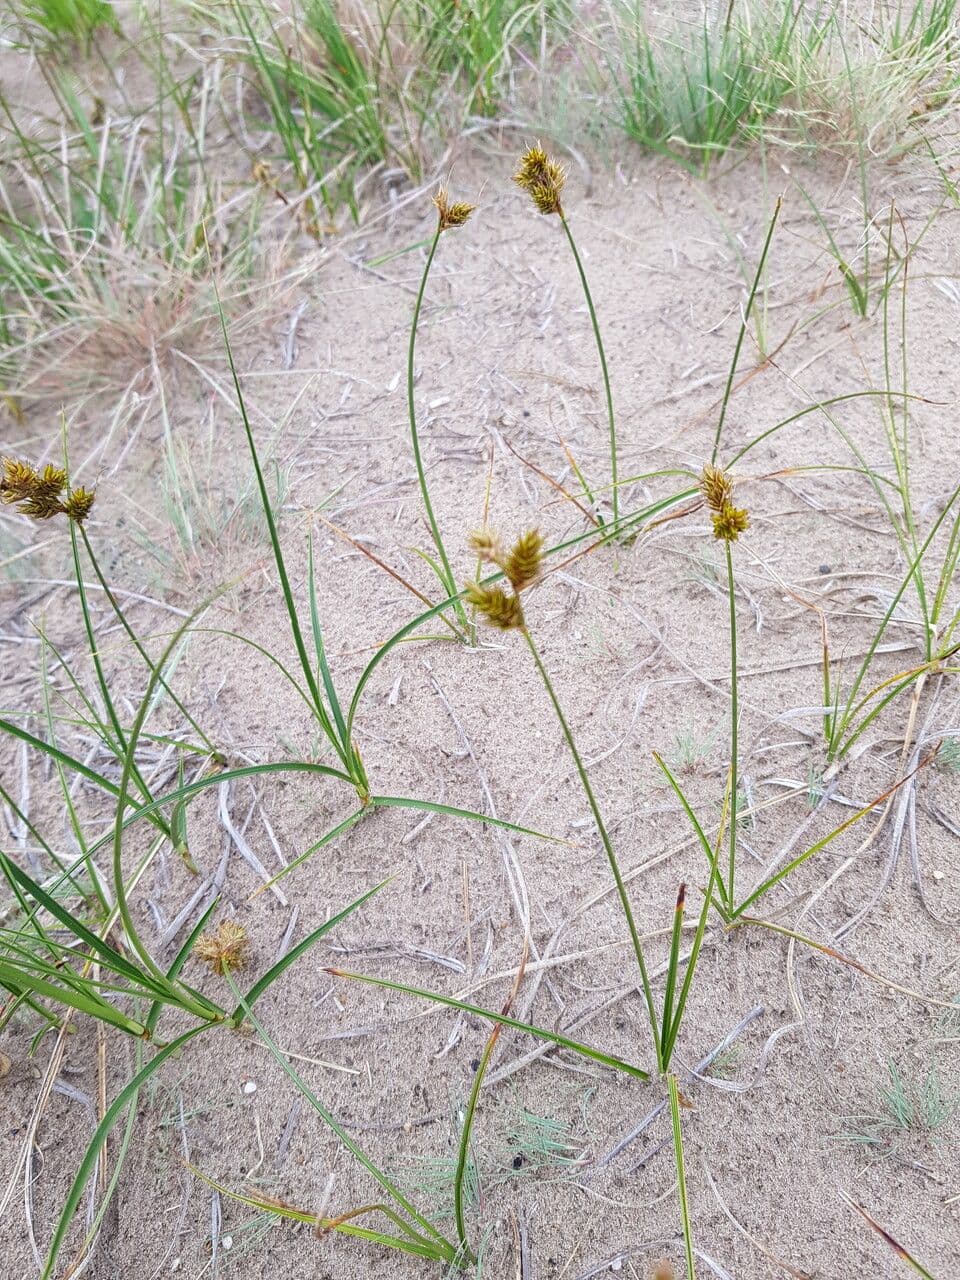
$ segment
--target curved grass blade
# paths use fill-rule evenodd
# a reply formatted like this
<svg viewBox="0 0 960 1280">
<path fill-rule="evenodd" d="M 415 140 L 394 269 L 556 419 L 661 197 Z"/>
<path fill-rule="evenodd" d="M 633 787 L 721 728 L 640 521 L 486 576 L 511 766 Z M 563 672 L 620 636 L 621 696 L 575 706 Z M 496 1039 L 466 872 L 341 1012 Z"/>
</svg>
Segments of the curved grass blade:
<svg viewBox="0 0 960 1280">
<path fill-rule="evenodd" d="M 318 1235 L 332 1231 L 377 1243 L 417 1256 L 440 1261 L 446 1260 L 446 1254 L 432 1241 L 415 1233 L 389 1206 L 382 1204 L 365 1205 L 336 1219 L 322 1218 L 315 1213 L 274 1198 L 263 1198 L 236 1192 L 218 1182 L 198 1168 L 188 1163 L 185 1167 L 206 1184 L 229 1199 L 258 1211 L 310 1225 Z M 372 1212 L 382 1212 L 406 1233 L 403 1237 L 392 1236 L 370 1229 L 355 1226 L 350 1219 Z"/>
<path fill-rule="evenodd" d="M 86 1185 L 95 1170 L 99 1155 L 120 1115 L 128 1103 L 135 1103 L 141 1087 L 164 1063 L 195 1037 L 208 1029 L 210 1024 L 204 1023 L 189 1030 L 161 1049 L 150 1060 L 124 1087 L 107 1110 L 86 1151 L 70 1188 L 53 1233 L 41 1274 L 40 1280 L 52 1280 L 53 1272 L 70 1223 L 82 1197 Z"/>
<path fill-rule="evenodd" d="M 783 880 L 813 855 L 818 852 L 843 832 L 874 810 L 904 785 L 936 757 L 939 743 L 936 748 L 919 762 L 914 769 L 902 777 L 881 794 L 787 864 L 755 889 L 730 913 L 730 921 L 737 919 L 776 884 Z"/>
<path fill-rule="evenodd" d="M 322 937 L 338 925 L 373 896 L 378 893 L 390 882 L 390 877 L 376 885 L 356 899 L 329 920 L 312 932 L 288 952 L 251 986 L 234 1011 L 233 1018 L 237 1022 L 242 1018 L 245 1007 L 251 1007 L 278 978 Z"/>
<path fill-rule="evenodd" d="M 380 808 L 395 807 L 425 811 L 479 822 L 524 835 L 554 843 L 570 844 L 565 838 L 550 835 L 531 829 L 485 814 L 439 803 L 412 798 L 372 795 L 368 798 L 370 805 Z"/>
<path fill-rule="evenodd" d="M 932 1274 L 908 1252 L 906 1248 L 861 1205 L 843 1190 L 839 1188 L 839 1193 L 842 1199 L 859 1214 L 876 1233 L 883 1239 L 899 1258 L 903 1261 L 925 1280 L 935 1280 Z"/>
<path fill-rule="evenodd" d="M 316 841 L 286 865 L 275 875 L 257 888 L 250 896 L 250 901 L 254 900 L 315 854 L 323 847 L 355 825 L 371 811 L 369 804 L 355 811 Z"/>
<path fill-rule="evenodd" d="M 346 1148 L 412 1220 L 443 1247 L 443 1256 L 446 1261 L 452 1261 L 458 1252 L 409 1201 L 343 1128 L 312 1091 L 253 1013 L 249 1005 L 240 992 L 231 973 L 227 969 L 225 977 L 244 1014 L 282 1069 L 303 1096 Z"/>
<path fill-rule="evenodd" d="M 553 1031 L 516 1020 L 504 1014 L 451 997 L 368 974 L 361 974 L 335 967 L 327 967 L 325 971 L 335 976 L 412 996 L 488 1019 L 494 1022 L 570 1050 L 599 1064 L 641 1080 L 648 1080 L 650 1076 L 648 1072 L 632 1064 Z"/>
</svg>

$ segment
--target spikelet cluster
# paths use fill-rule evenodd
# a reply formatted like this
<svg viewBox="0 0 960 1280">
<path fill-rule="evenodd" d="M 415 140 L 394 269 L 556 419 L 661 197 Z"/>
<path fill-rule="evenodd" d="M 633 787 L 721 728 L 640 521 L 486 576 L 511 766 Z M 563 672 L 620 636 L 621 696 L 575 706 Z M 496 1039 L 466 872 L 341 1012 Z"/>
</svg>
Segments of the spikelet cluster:
<svg viewBox="0 0 960 1280">
<path fill-rule="evenodd" d="M 64 469 L 48 464 L 40 470 L 19 459 L 3 457 L 0 475 L 0 501 L 4 504 L 16 504 L 18 512 L 39 520 L 47 520 L 58 514 L 64 514 L 77 523 L 83 523 L 89 514 L 95 499 L 95 493 L 81 488 L 70 490 L 63 496 L 64 491 L 67 487 L 67 476 Z"/>
<path fill-rule="evenodd" d="M 502 563 L 502 567 L 515 591 L 519 592 L 525 588 L 534 585 L 540 578 L 543 556 L 543 537 L 538 529 L 531 529 L 521 535 L 516 541 Z"/>
<path fill-rule="evenodd" d="M 566 179 L 565 168 L 550 157 L 539 144 L 528 149 L 521 158 L 517 172 L 513 176 L 513 181 L 530 196 L 539 211 L 545 215 L 554 214 L 563 216 L 561 195 Z"/>
<path fill-rule="evenodd" d="M 736 541 L 741 533 L 747 530 L 750 524 L 748 511 L 744 508 L 736 507 L 733 502 L 733 482 L 727 473 L 707 463 L 703 470 L 700 481 L 700 488 L 707 505 L 711 511 L 715 539 L 729 542 Z"/>
<path fill-rule="evenodd" d="M 479 611 L 490 625 L 502 629 L 515 629 L 524 626 L 524 618 L 520 600 L 517 595 L 505 592 L 499 585 L 486 586 L 471 582 L 466 585 L 466 600 Z"/>
<path fill-rule="evenodd" d="M 438 212 L 438 230 L 441 231 L 462 226 L 467 220 L 476 207 L 465 202 L 450 202 L 445 188 L 441 186 L 433 198 L 433 202 Z"/>
<path fill-rule="evenodd" d="M 497 534 L 485 528 L 471 535 L 470 546 L 484 562 L 495 565 L 504 571 L 513 591 L 509 594 L 500 585 L 486 586 L 471 582 L 466 587 L 466 600 L 480 611 L 491 625 L 504 629 L 524 627 L 524 617 L 519 593 L 536 583 L 540 579 L 543 557 L 543 538 L 538 529 L 532 529 L 522 534 L 508 551 Z"/>
<path fill-rule="evenodd" d="M 246 961 L 246 954 L 249 943 L 246 929 L 236 921 L 224 920 L 213 934 L 202 934 L 194 944 L 193 951 L 197 958 L 206 964 L 216 973 L 221 975 L 227 970 L 234 970 L 242 968 Z"/>
<path fill-rule="evenodd" d="M 679 1280 L 679 1275 L 673 1263 L 666 1259 L 662 1259 L 655 1264 L 651 1273 L 651 1280 Z"/>
</svg>

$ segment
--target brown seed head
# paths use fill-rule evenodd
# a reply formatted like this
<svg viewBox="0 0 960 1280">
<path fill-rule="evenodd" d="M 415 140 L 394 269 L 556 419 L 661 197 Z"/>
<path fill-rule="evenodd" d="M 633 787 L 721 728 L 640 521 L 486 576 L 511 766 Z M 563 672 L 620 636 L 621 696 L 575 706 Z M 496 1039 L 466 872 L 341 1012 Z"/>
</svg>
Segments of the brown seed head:
<svg viewBox="0 0 960 1280">
<path fill-rule="evenodd" d="M 89 514 L 96 497 L 95 492 L 80 487 L 72 490 L 62 505 L 63 512 L 72 520 L 78 524 L 82 524 Z"/>
<path fill-rule="evenodd" d="M 490 625 L 506 630 L 520 628 L 524 626 L 524 617 L 519 597 L 505 592 L 499 585 L 485 586 L 468 582 L 466 590 L 466 601 L 476 607 Z"/>
<path fill-rule="evenodd" d="M 245 964 L 248 941 L 246 929 L 236 921 L 224 920 L 218 927 L 214 934 L 202 934 L 194 945 L 193 950 L 195 955 L 216 973 L 221 975 L 228 969 L 233 970 L 242 968 Z"/>
<path fill-rule="evenodd" d="M 4 456 L 2 460 L 2 477 L 0 477 L 0 499 L 5 505 L 29 499 L 35 493 L 40 477 L 33 466 L 20 460 Z"/>
<path fill-rule="evenodd" d="M 461 226 L 465 223 L 476 206 L 463 202 L 450 203 L 445 189 L 441 186 L 434 197 L 433 202 L 438 211 L 439 225 L 440 231 Z"/>
<path fill-rule="evenodd" d="M 733 484 L 726 472 L 708 463 L 703 470 L 700 481 L 701 491 L 707 504 L 713 512 L 720 512 L 725 504 L 729 503 L 732 497 Z"/>
<path fill-rule="evenodd" d="M 563 215 L 561 195 L 566 179 L 566 173 L 562 165 L 550 158 L 543 148 L 538 145 L 527 150 L 521 158 L 517 172 L 513 176 L 513 181 L 528 193 L 539 211 L 545 215 L 554 214 Z"/>
<path fill-rule="evenodd" d="M 49 519 L 64 510 L 60 495 L 67 482 L 66 471 L 48 463 L 40 472 L 30 464 L 13 458 L 3 458 L 0 482 L 0 500 L 6 504 L 16 503 L 18 511 L 35 519 Z"/>
<path fill-rule="evenodd" d="M 17 503 L 20 512 L 36 519 L 48 519 L 62 510 L 59 496 L 66 483 L 66 474 L 64 470 L 48 464 L 39 472 L 32 465 L 16 459 L 4 458 L 2 476 L 0 480 L 0 498 L 5 504 Z"/>
<path fill-rule="evenodd" d="M 651 1274 L 651 1280 L 678 1280 L 678 1273 L 673 1263 L 666 1259 L 662 1259 L 654 1264 Z"/>
<path fill-rule="evenodd" d="M 531 529 L 520 536 L 515 543 L 502 566 L 515 591 L 519 592 L 537 581 L 540 575 L 543 556 L 543 539 L 538 529 Z"/>
<path fill-rule="evenodd" d="M 746 509 L 735 507 L 731 502 L 725 502 L 719 511 L 713 514 L 712 518 L 715 539 L 729 542 L 736 541 L 740 533 L 748 529 L 750 525 L 749 515 Z"/>
<path fill-rule="evenodd" d="M 473 532 L 469 538 L 469 545 L 484 562 L 494 564 L 501 568 L 505 568 L 506 553 L 499 535 L 487 528 Z"/>
</svg>

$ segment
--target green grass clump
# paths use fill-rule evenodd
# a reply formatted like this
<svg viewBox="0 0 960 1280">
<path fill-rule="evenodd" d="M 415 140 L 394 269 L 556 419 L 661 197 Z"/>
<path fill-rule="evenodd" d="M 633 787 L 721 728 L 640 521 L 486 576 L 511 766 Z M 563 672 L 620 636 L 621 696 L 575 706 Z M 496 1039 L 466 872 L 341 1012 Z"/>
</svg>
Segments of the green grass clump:
<svg viewBox="0 0 960 1280">
<path fill-rule="evenodd" d="M 534 35 L 562 22 L 565 6 L 541 0 L 463 0 L 455 4 L 446 0 L 399 0 L 395 22 L 417 35 L 420 61 L 447 75 L 458 90 L 467 114 L 493 115 L 502 106 L 507 79 L 516 60 L 515 51 L 531 44 Z"/>
<path fill-rule="evenodd" d="M 757 16 L 750 26 L 707 20 L 690 35 L 680 26 L 668 34 L 650 35 L 643 6 L 635 3 L 615 9 L 615 26 L 619 44 L 610 69 L 614 80 L 617 119 L 625 133 L 645 148 L 670 155 L 695 172 L 705 172 L 715 158 L 737 142 L 762 132 L 793 88 L 789 68 L 795 56 L 794 46 L 803 36 L 799 7 L 789 4 Z"/>
<path fill-rule="evenodd" d="M 913 1138 L 921 1137 L 934 1142 L 945 1136 L 945 1131 L 960 1111 L 960 1091 L 945 1089 L 935 1063 L 931 1064 L 923 1074 L 914 1079 L 905 1075 L 891 1059 L 887 1064 L 888 1082 L 877 1089 L 875 1109 L 864 1113 L 843 1117 L 843 1132 L 837 1139 L 849 1145 L 867 1148 L 879 1158 L 895 1155 Z"/>
<path fill-rule="evenodd" d="M 21 11 L 24 18 L 40 27 L 53 40 L 66 38 L 73 41 L 89 43 L 93 35 L 102 27 L 119 29 L 113 5 L 107 0 L 21 0 Z"/>
</svg>

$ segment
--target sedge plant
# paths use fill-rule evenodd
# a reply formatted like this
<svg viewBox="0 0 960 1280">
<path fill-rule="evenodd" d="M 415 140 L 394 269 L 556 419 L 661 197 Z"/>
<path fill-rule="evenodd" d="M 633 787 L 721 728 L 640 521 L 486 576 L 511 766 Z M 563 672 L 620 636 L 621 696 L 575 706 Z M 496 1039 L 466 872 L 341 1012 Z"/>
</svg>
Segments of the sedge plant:
<svg viewBox="0 0 960 1280">
<path fill-rule="evenodd" d="M 617 0 L 612 9 L 615 48 L 607 60 L 616 104 L 616 122 L 628 136 L 645 149 L 668 155 L 693 173 L 705 175 L 713 161 L 735 143 L 762 134 L 793 88 L 792 66 L 800 57 L 808 57 L 820 39 L 816 24 L 808 30 L 802 7 L 784 2 L 765 8 L 743 23 L 733 22 L 734 6 L 724 6 L 724 19 L 705 16 L 691 41 L 677 23 L 677 29 L 655 38 L 648 31 L 644 7 L 638 0 Z"/>
<path fill-rule="evenodd" d="M 588 311 L 599 360 L 603 385 L 607 420 L 610 464 L 610 485 L 613 526 L 618 523 L 620 512 L 617 437 L 612 393 L 607 360 L 595 305 L 581 257 L 562 203 L 562 194 L 566 180 L 566 170 L 538 144 L 528 149 L 522 156 L 513 180 L 530 198 L 538 212 L 547 216 L 556 215 L 562 226 L 574 261 Z"/>
<path fill-rule="evenodd" d="M 415 358 L 418 327 L 428 280 L 441 237 L 445 231 L 464 226 L 475 207 L 465 202 L 451 202 L 442 186 L 434 197 L 433 203 L 437 211 L 437 222 L 427 255 L 415 301 L 408 344 L 406 378 L 408 417 L 411 441 L 421 496 L 437 558 L 425 557 L 448 597 L 455 597 L 454 608 L 461 637 L 467 641 L 473 633 L 462 602 L 459 598 L 452 567 L 432 504 L 423 456 L 417 419 L 415 388 Z"/>
<path fill-rule="evenodd" d="M 670 1100 L 673 1137 L 679 1187 L 680 1210 L 690 1279 L 694 1278 L 692 1234 L 687 1196 L 676 1076 L 670 1068 L 697 965 L 719 874 L 718 854 L 711 854 L 711 867 L 692 946 L 681 977 L 681 943 L 686 901 L 686 884 L 680 886 L 675 907 L 663 997 L 659 1005 L 654 995 L 650 971 L 623 873 L 585 763 L 551 677 L 527 621 L 521 594 L 542 579 L 543 541 L 537 529 L 521 535 L 508 550 L 494 532 L 485 529 L 473 535 L 472 546 L 484 562 L 498 566 L 509 584 L 509 591 L 498 584 L 469 583 L 466 597 L 490 625 L 503 631 L 518 631 L 527 647 L 550 702 L 586 796 L 614 883 L 637 964 L 642 994 L 648 1016 L 659 1075 L 664 1079 Z"/>
</svg>

